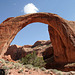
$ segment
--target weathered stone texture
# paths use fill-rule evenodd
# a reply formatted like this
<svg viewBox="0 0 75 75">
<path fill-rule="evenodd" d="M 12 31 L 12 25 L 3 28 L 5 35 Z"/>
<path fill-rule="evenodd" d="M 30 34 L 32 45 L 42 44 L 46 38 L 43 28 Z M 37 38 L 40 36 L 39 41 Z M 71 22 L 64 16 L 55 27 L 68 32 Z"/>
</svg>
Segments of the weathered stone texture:
<svg viewBox="0 0 75 75">
<path fill-rule="evenodd" d="M 14 45 L 9 46 L 5 54 L 3 54 L 7 56 L 10 55 L 13 60 L 17 60 L 21 59 L 21 58 L 26 56 L 27 54 L 32 53 L 34 52 L 32 51 L 36 51 L 36 53 L 38 57 L 42 57 L 46 58 L 46 59 L 51 57 L 52 55 L 53 57 L 53 48 L 52 44 L 50 40 L 46 41 L 47 40 L 40 40 L 36 42 L 35 41 L 34 45 L 26 45 L 22 46 Z"/>
<path fill-rule="evenodd" d="M 55 14 L 49 13 L 36 13 L 32 14 L 29 14 L 16 17 L 10 18 L 7 19 L 0 24 L 0 52 L 1 56 L 5 53 L 8 47 L 18 32 L 23 28 L 29 24 L 35 22 L 39 22 L 44 23 L 49 25 L 49 26 L 48 28 L 51 39 L 53 45 L 54 51 L 54 56 L 55 54 L 54 58 L 56 62 L 61 62 L 59 63 L 63 62 L 61 63 L 66 62 L 75 62 L 75 21 L 68 21 Z"/>
</svg>

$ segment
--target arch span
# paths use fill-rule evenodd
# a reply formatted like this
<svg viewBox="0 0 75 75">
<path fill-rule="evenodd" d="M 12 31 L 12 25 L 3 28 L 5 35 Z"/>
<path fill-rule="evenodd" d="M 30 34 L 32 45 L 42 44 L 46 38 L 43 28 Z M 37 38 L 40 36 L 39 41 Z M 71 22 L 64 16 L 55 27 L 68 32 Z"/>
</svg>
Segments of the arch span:
<svg viewBox="0 0 75 75">
<path fill-rule="evenodd" d="M 75 62 L 75 21 L 68 21 L 55 14 L 49 13 L 35 13 L 33 14 L 29 14 L 16 17 L 12 17 L 7 19 L 0 24 L 0 52 L 1 56 L 5 53 L 8 47 L 18 32 L 23 28 L 29 24 L 35 22 L 39 22 L 43 23 L 48 24 L 48 29 L 50 36 L 53 46 L 54 50 L 54 58 L 56 62 L 63 62 L 61 63 L 66 62 Z"/>
</svg>

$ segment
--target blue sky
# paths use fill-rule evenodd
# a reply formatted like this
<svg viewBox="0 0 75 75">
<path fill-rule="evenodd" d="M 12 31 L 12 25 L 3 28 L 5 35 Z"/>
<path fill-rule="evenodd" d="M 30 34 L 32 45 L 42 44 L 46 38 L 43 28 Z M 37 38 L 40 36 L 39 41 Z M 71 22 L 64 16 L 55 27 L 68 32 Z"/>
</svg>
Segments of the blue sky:
<svg viewBox="0 0 75 75">
<path fill-rule="evenodd" d="M 24 12 L 24 8 L 27 4 L 31 3 L 39 10 L 35 12 L 46 12 L 58 14 L 60 16 L 65 19 L 75 21 L 75 0 L 0 0 L 0 23 L 9 17 L 14 17 L 22 15 L 23 15 L 27 14 Z M 21 45 L 32 44 L 36 41 L 39 40 L 49 40 L 48 27 L 48 25 L 41 23 L 33 23 L 24 28 L 17 34 L 15 38 L 12 42 L 11 44 L 15 44 L 23 46 Z"/>
</svg>

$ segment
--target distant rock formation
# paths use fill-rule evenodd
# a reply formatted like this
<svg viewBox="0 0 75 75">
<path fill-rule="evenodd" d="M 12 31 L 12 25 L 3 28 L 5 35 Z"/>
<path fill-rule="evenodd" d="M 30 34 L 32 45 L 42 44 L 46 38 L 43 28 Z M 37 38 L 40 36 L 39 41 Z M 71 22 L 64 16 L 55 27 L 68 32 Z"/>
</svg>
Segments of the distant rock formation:
<svg viewBox="0 0 75 75">
<path fill-rule="evenodd" d="M 34 14 L 29 14 L 16 17 L 12 17 L 7 19 L 0 24 L 0 57 L 4 55 L 4 54 L 7 50 L 7 49 L 14 38 L 19 31 L 26 26 L 31 23 L 38 22 L 39 22 L 43 23 L 48 24 L 48 29 L 51 40 L 54 50 L 54 60 L 58 63 L 64 63 L 71 62 L 75 62 L 75 21 L 70 21 L 66 20 L 55 14 L 49 13 L 32 13 Z"/>
<path fill-rule="evenodd" d="M 22 46 L 14 45 L 9 46 L 9 47 L 6 53 L 4 54 L 6 55 L 10 55 L 13 60 L 17 60 L 22 58 L 23 57 L 24 57 L 28 54 L 34 52 L 32 51 L 36 51 L 37 55 L 37 56 L 41 57 L 42 56 L 46 59 L 52 56 L 53 54 L 53 48 L 51 42 L 52 41 L 47 41 L 43 40 L 45 41 L 41 40 L 36 42 L 35 41 L 34 45 L 26 45 Z"/>
</svg>

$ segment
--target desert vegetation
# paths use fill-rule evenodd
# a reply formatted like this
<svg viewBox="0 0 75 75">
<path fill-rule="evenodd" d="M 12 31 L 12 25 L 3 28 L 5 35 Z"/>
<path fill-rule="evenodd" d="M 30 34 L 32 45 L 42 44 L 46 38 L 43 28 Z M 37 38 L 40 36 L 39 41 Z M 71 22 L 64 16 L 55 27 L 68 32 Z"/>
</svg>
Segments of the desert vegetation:
<svg viewBox="0 0 75 75">
<path fill-rule="evenodd" d="M 23 58 L 19 60 L 19 62 L 25 65 L 29 64 L 34 66 L 35 67 L 45 67 L 45 63 L 46 64 L 44 60 L 43 61 L 43 57 L 38 57 L 36 53 L 36 51 L 32 51 L 34 52 L 29 54 L 24 57 L 21 57 Z"/>
<path fill-rule="evenodd" d="M 34 70 L 35 72 L 40 72 L 41 73 L 42 72 L 42 75 L 44 73 L 44 75 L 51 75 L 51 74 L 53 75 L 53 74 L 62 75 L 64 73 L 60 71 L 55 69 L 47 69 L 38 64 L 39 66 L 36 67 L 34 67 L 34 65 L 31 64 L 23 64 L 23 63 L 19 63 L 18 61 L 17 62 L 10 62 L 10 61 L 6 61 L 4 59 L 0 59 L 0 67 L 1 69 L 0 69 L 0 75 L 11 75 L 12 74 L 12 72 L 18 72 L 16 74 L 18 74 L 19 75 L 20 74 L 20 75 L 26 75 L 27 73 L 32 75 Z M 22 59 L 26 60 L 23 57 Z M 36 54 L 34 53 L 34 54 Z M 33 55 L 33 54 L 32 55 Z M 23 61 L 22 62 L 23 62 Z M 41 63 L 41 62 L 40 62 Z M 34 64 L 35 64 L 35 63 Z M 39 67 L 40 66 L 40 67 Z"/>
</svg>

